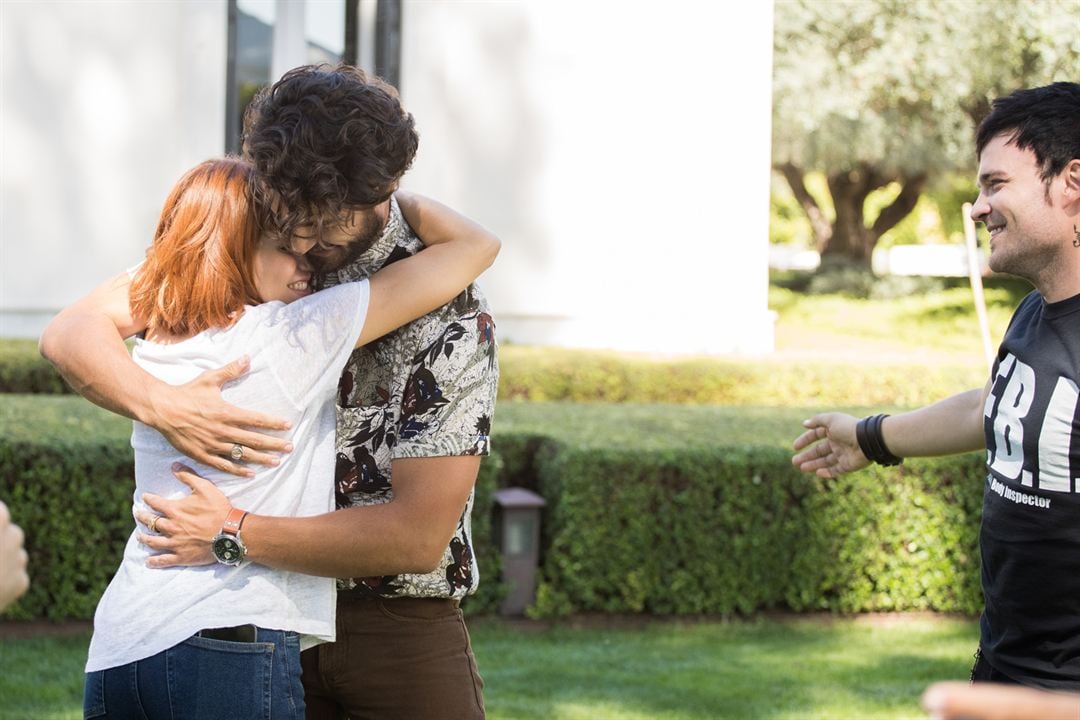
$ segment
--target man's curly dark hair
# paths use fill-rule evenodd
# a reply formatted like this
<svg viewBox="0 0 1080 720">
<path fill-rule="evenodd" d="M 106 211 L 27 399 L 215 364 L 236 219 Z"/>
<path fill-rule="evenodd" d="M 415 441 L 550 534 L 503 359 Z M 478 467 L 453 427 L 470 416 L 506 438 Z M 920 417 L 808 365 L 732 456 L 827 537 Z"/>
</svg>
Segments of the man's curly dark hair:
<svg viewBox="0 0 1080 720">
<path fill-rule="evenodd" d="M 299 66 L 256 95 L 245 113 L 242 153 L 259 175 L 252 189 L 258 205 L 265 209 L 260 219 L 266 228 L 288 238 L 297 227 L 309 226 L 320 232 L 325 225 L 336 224 L 346 210 L 375 205 L 388 199 L 415 156 L 419 140 L 412 115 L 402 109 L 397 92 L 391 85 L 350 65 Z"/>
</svg>

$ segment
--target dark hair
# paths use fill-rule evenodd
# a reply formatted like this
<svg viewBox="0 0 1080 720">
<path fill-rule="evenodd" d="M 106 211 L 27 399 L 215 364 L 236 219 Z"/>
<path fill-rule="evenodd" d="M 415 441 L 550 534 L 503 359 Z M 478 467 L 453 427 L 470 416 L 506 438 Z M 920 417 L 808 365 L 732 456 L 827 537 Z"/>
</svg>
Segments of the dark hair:
<svg viewBox="0 0 1080 720">
<path fill-rule="evenodd" d="M 319 232 L 324 225 L 337 223 L 344 210 L 377 204 L 388 199 L 415 156 L 418 143 L 413 117 L 402 108 L 395 88 L 351 65 L 297 67 L 257 94 L 245 112 L 243 154 L 260 176 L 253 186 L 253 194 L 264 208 L 278 208 L 277 212 L 259 219 L 266 229 L 288 236 L 297 226 L 312 226 Z"/>
<path fill-rule="evenodd" d="M 1048 184 L 1072 160 L 1080 157 L 1080 83 L 1056 82 L 1047 86 L 1019 90 L 1005 97 L 994 100 L 991 113 L 980 123 L 977 133 L 976 147 L 979 157 L 992 138 L 1008 132 L 1017 148 L 1033 150 L 1042 171 L 1040 176 Z"/>
</svg>

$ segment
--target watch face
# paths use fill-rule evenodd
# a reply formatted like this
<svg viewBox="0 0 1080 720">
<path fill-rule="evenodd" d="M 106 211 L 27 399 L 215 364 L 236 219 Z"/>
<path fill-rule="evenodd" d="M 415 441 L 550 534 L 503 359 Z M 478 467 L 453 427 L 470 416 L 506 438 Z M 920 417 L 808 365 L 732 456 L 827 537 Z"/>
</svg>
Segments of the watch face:
<svg viewBox="0 0 1080 720">
<path fill-rule="evenodd" d="M 221 534 L 212 539 L 212 552 L 218 562 L 229 565 L 236 565 L 240 563 L 244 555 L 244 551 L 243 547 L 235 537 L 227 534 Z"/>
</svg>

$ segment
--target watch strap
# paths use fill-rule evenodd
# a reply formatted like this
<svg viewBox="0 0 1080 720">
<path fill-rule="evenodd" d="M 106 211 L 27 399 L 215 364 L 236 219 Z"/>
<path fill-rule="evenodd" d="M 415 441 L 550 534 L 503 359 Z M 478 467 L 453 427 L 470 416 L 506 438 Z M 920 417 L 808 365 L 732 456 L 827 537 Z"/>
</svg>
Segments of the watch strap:
<svg viewBox="0 0 1080 720">
<path fill-rule="evenodd" d="M 234 536 L 238 536 L 242 524 L 248 513 L 248 512 L 233 506 L 230 510 L 220 531 L 224 534 L 229 534 Z"/>
</svg>

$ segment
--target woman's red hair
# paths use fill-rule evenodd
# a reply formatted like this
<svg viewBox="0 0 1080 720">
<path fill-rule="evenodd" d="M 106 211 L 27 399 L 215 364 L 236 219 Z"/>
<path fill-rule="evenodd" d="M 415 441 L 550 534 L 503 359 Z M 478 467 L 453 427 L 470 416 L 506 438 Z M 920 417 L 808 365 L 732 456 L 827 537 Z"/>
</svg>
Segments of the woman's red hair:
<svg viewBox="0 0 1080 720">
<path fill-rule="evenodd" d="M 206 161 L 186 173 L 175 185 L 165 203 L 152 244 L 130 287 L 130 305 L 134 316 L 146 319 L 149 327 L 174 335 L 189 336 L 210 328 L 230 326 L 243 306 L 260 302 L 252 274 L 252 261 L 259 235 L 257 220 L 249 189 L 253 171 L 249 165 L 237 159 L 227 158 Z"/>
</svg>

